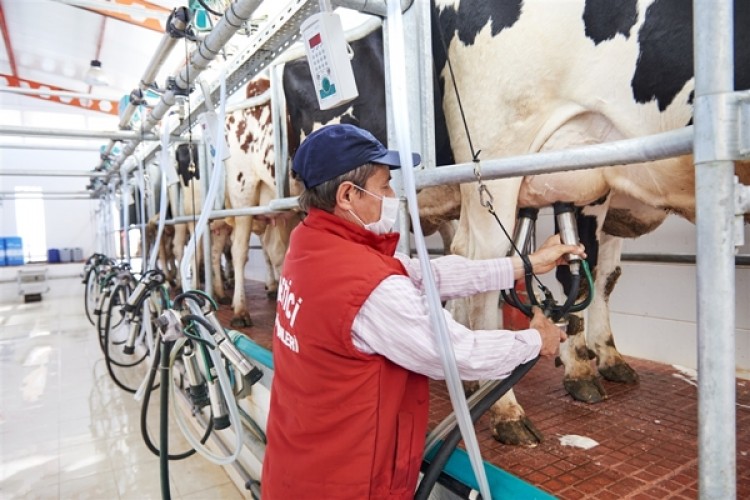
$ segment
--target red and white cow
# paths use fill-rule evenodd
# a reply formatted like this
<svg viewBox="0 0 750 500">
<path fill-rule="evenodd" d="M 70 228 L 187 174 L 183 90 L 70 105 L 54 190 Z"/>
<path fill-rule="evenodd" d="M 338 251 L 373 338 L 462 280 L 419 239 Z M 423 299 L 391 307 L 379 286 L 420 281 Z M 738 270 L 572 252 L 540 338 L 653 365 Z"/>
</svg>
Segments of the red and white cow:
<svg viewBox="0 0 750 500">
<path fill-rule="evenodd" d="M 511 0 L 502 2 L 437 0 L 437 16 L 455 75 L 473 147 L 486 159 L 593 144 L 667 131 L 691 124 L 693 95 L 692 16 L 690 5 L 680 0 Z M 637 378 L 614 346 L 606 303 L 619 271 L 619 237 L 635 237 L 655 229 L 670 212 L 695 220 L 694 172 L 691 155 L 636 166 L 616 167 L 487 181 L 500 219 L 509 231 L 514 225 L 517 206 L 545 207 L 558 200 L 585 206 L 582 213 L 597 217 L 600 259 L 594 274 L 598 285 L 589 313 L 588 337 L 583 334 L 583 319 L 571 322 L 572 337 L 561 346 L 565 388 L 577 399 L 594 402 L 605 397 L 588 357 L 593 350 L 599 372 L 608 379 L 631 382 Z M 461 216 L 452 251 L 477 259 L 504 256 L 510 245 L 492 216 L 481 206 L 476 184 L 461 185 Z M 491 417 L 494 435 L 505 443 L 533 443 L 538 439 L 512 393 L 495 405 Z M 445 54 L 434 54 L 444 92 L 443 104 L 456 162 L 471 162 L 472 156 L 456 96 L 445 63 Z M 736 89 L 750 88 L 749 2 L 735 2 Z M 498 327 L 498 294 L 477 296 L 468 302 L 463 319 L 475 330 Z M 744 176 L 749 165 L 738 165 Z"/>
<path fill-rule="evenodd" d="M 230 156 L 225 162 L 226 176 L 225 196 L 227 208 L 242 208 L 267 205 L 276 197 L 275 162 L 270 99 L 263 103 L 229 113 L 225 122 L 226 137 Z M 231 252 L 234 271 L 233 317 L 231 321 L 232 326 L 251 326 L 252 322 L 246 308 L 244 285 L 244 269 L 247 261 L 250 237 L 253 232 L 259 235 L 268 268 L 266 286 L 268 294 L 275 294 L 282 263 L 288 244 L 289 234 L 300 220 L 296 212 L 285 212 L 270 216 L 243 216 L 233 217 L 229 224 L 233 226 Z M 259 77 L 248 84 L 245 95 L 249 98 L 268 94 L 270 83 L 267 77 Z M 214 276 L 218 276 L 218 261 L 223 244 L 219 232 L 214 232 L 213 255 Z M 223 297 L 223 289 L 218 282 L 213 289 L 218 298 Z M 218 231 L 218 224 L 212 224 L 214 231 Z"/>
</svg>

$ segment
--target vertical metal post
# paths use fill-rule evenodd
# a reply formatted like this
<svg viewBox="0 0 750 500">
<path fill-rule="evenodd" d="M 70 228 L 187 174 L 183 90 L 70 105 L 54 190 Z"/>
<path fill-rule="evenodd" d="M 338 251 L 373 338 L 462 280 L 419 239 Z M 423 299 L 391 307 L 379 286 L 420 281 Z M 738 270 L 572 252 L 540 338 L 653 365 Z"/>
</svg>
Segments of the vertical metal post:
<svg viewBox="0 0 750 500">
<path fill-rule="evenodd" d="M 735 279 L 733 229 L 734 197 L 732 153 L 736 150 L 736 122 L 731 115 L 731 107 L 727 103 L 727 94 L 732 92 L 734 79 L 733 50 L 733 0 L 694 0 L 695 112 L 694 156 L 696 177 L 697 255 L 698 391 L 698 410 L 699 498 L 704 499 L 736 499 L 736 435 L 735 368 Z"/>
<path fill-rule="evenodd" d="M 431 38 L 430 2 L 414 2 L 403 15 L 405 46 L 406 50 L 408 94 L 407 100 L 412 145 L 418 145 L 423 167 L 432 167 L 436 166 L 435 153 L 433 82 L 432 43 Z M 392 107 L 393 98 L 390 94 L 390 53 L 387 29 L 383 29 L 385 70 L 388 142 L 390 148 L 395 142 L 395 128 Z M 398 221 L 401 235 L 398 250 L 408 255 L 410 251 L 410 222 L 405 203 L 402 203 Z M 400 171 L 392 171 L 394 187 L 398 197 L 404 197 Z M 383 22 L 385 27 L 388 21 Z"/>
<path fill-rule="evenodd" d="M 289 154 L 287 123 L 287 116 L 285 96 L 283 89 L 283 64 L 272 65 L 269 71 L 270 78 L 272 118 L 274 138 L 275 164 L 276 189 L 278 198 L 288 197 L 290 192 L 288 171 L 289 163 L 288 152 Z"/>
<path fill-rule="evenodd" d="M 122 185 L 121 183 L 121 205 L 123 211 L 121 215 L 122 226 L 121 229 L 121 241 L 124 248 L 122 250 L 123 259 L 128 263 L 130 263 L 130 249 L 129 228 L 130 224 L 129 213 L 129 203 L 131 195 L 129 180 L 127 174 L 124 170 L 121 174 Z"/>
</svg>

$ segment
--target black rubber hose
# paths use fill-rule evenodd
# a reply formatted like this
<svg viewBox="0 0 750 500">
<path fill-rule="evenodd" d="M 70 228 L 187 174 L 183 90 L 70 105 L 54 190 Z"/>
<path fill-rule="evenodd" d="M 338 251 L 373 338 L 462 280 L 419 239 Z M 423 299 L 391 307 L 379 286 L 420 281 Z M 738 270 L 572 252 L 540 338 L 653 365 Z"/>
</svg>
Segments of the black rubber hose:
<svg viewBox="0 0 750 500">
<path fill-rule="evenodd" d="M 166 341 L 162 349 L 160 359 L 161 381 L 160 385 L 162 386 L 160 405 L 160 451 L 159 455 L 160 465 L 160 475 L 162 496 L 162 500 L 171 500 L 169 477 L 169 467 L 168 444 L 169 440 L 168 431 L 168 411 L 169 391 L 165 389 L 169 386 L 169 357 L 174 341 Z M 144 402 L 145 406 L 148 403 Z"/>
<path fill-rule="evenodd" d="M 147 420 L 148 411 L 151 394 L 156 387 L 161 387 L 163 391 L 169 391 L 169 385 L 165 385 L 154 386 L 154 381 L 156 377 L 157 365 L 154 363 L 149 373 L 149 377 L 143 399 L 140 415 L 140 419 L 141 435 L 148 449 L 155 455 L 161 457 L 160 449 L 154 445 L 148 433 Z M 197 450 L 191 449 L 182 453 L 168 456 L 169 460 L 181 460 L 192 456 Z M 205 444 L 213 428 L 211 419 L 209 421 L 204 436 L 200 439 L 201 444 Z M 157 342 L 155 349 L 155 355 L 161 359 L 161 342 Z M 164 419 L 164 414 L 161 414 L 160 419 Z M 164 379 L 163 373 L 161 379 Z"/>
<path fill-rule="evenodd" d="M 460 429 L 456 423 L 440 446 L 423 477 L 414 496 L 415 500 L 426 500 L 432 490 L 449 458 L 461 439 Z M 503 395 L 514 385 L 532 368 L 539 358 L 534 359 L 516 367 L 507 378 L 501 381 L 470 410 L 471 421 L 474 423 Z"/>
</svg>

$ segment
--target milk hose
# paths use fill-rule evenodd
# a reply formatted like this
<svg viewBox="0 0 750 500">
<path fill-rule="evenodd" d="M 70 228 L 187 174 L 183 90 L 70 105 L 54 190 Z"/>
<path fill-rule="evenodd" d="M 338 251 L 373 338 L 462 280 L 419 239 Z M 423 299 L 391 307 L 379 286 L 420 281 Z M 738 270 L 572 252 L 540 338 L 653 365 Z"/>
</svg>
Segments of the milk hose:
<svg viewBox="0 0 750 500">
<path fill-rule="evenodd" d="M 399 0 L 388 0 L 388 36 L 392 61 L 390 82 L 395 128 L 401 163 L 404 188 L 411 218 L 414 237 L 422 271 L 424 288 L 427 296 L 431 318 L 437 335 L 438 350 L 440 354 L 451 401 L 458 418 L 459 427 L 464 438 L 468 455 L 482 495 L 485 500 L 491 500 L 490 490 L 478 444 L 464 394 L 444 316 L 443 310 L 430 263 L 419 218 L 415 184 L 411 158 L 411 145 L 407 112 L 405 63 L 402 14 Z"/>
<path fill-rule="evenodd" d="M 160 478 L 162 494 L 162 500 L 170 500 L 169 465 L 168 444 L 169 440 L 168 427 L 168 416 L 169 408 L 168 403 L 169 393 L 166 389 L 170 383 L 170 379 L 171 373 L 169 367 L 169 362 L 170 354 L 175 341 L 162 341 L 163 346 L 160 358 L 161 387 L 165 389 L 161 391 L 160 406 L 160 447 L 159 451 L 160 469 Z"/>
<path fill-rule="evenodd" d="M 239 456 L 242 449 L 242 426 L 237 405 L 230 382 L 220 355 L 215 349 L 208 349 L 209 354 L 219 380 L 219 385 L 228 408 L 230 424 L 234 426 L 235 446 L 234 451 L 231 455 L 222 457 L 214 454 L 194 437 L 177 406 L 173 397 L 172 403 L 178 425 L 189 443 L 208 460 L 218 465 L 227 465 L 235 461 Z M 203 342 L 213 346 L 214 342 L 206 328 L 198 328 Z M 203 315 L 196 303 L 190 301 L 188 305 L 192 313 L 198 316 Z M 170 371 L 172 371 L 177 350 L 174 349 L 170 359 Z M 174 383 L 170 383 L 170 392 L 174 393 Z"/>
<path fill-rule="evenodd" d="M 224 166 L 223 162 L 225 141 L 223 124 L 225 120 L 226 94 L 226 69 L 223 68 L 219 77 L 220 85 L 220 102 L 217 120 L 218 126 L 212 131 L 215 135 L 213 138 L 215 149 L 213 169 L 209 184 L 209 189 L 201 209 L 201 213 L 180 264 L 180 273 L 183 289 L 187 290 L 191 288 L 189 280 L 187 279 L 190 263 L 196 248 L 196 243 L 205 230 L 216 195 L 219 186 L 219 182 L 223 177 Z M 206 99 L 211 98 L 206 94 Z"/>
<path fill-rule="evenodd" d="M 153 249 L 149 259 L 147 270 L 156 269 L 156 261 L 159 253 L 160 243 L 165 226 L 167 197 L 167 168 L 170 166 L 169 161 L 169 133 L 170 127 L 165 123 L 162 129 L 161 140 L 160 172 L 161 174 L 160 197 L 159 218 L 157 234 L 155 240 Z M 166 274 L 166 268 L 164 271 Z"/>
<path fill-rule="evenodd" d="M 140 414 L 140 425 L 142 437 L 148 449 L 154 454 L 161 457 L 161 451 L 153 443 L 149 435 L 147 425 L 147 417 L 150 398 L 153 391 L 157 370 L 157 365 L 153 365 L 149 371 L 147 388 L 144 392 L 143 401 Z M 186 458 L 195 454 L 195 448 L 178 454 L 168 455 L 168 460 L 180 460 Z M 160 353 L 165 352 L 161 348 L 161 342 L 156 345 L 155 352 L 155 357 L 162 360 L 162 364 L 161 369 L 169 370 L 169 357 L 164 365 L 164 360 Z M 205 444 L 212 430 L 212 421 L 209 421 L 206 431 L 200 442 Z M 160 419 L 160 423 L 168 414 L 168 410 L 165 412 L 163 408 L 164 403 L 162 400 L 162 404 Z M 166 388 L 164 384 L 162 372 L 162 378 L 160 386 Z"/>
</svg>

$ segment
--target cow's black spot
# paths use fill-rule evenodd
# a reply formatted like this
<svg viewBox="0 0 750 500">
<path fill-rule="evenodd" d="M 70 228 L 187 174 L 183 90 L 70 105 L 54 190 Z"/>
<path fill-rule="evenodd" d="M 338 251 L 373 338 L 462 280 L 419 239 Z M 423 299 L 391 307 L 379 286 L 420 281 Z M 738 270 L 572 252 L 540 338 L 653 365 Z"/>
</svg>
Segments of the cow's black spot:
<svg viewBox="0 0 750 500">
<path fill-rule="evenodd" d="M 640 51 L 635 71 L 631 83 L 635 100 L 641 103 L 646 103 L 656 99 L 659 109 L 663 111 L 669 106 L 679 92 L 693 75 L 693 56 L 692 45 L 693 33 L 692 24 L 693 18 L 691 6 L 682 0 L 656 0 L 647 9 L 644 21 L 638 36 Z"/>
<path fill-rule="evenodd" d="M 192 148 L 187 144 L 180 144 L 176 149 L 177 172 L 183 182 L 184 186 L 188 187 L 190 180 L 195 179 L 200 179 L 200 175 L 198 167 L 198 152 L 196 144 L 192 144 Z"/>
<path fill-rule="evenodd" d="M 633 94 L 637 102 L 646 103 L 656 98 L 660 110 L 665 110 L 685 84 L 694 75 L 693 42 L 693 20 L 692 9 L 682 0 L 657 0 L 647 9 L 645 20 L 639 32 L 640 53 L 632 82 Z M 735 74 L 734 85 L 737 90 L 744 90 L 750 88 L 750 32 L 747 28 L 750 24 L 750 2 L 745 0 L 734 3 L 734 58 Z M 692 105 L 693 99 L 692 93 L 688 102 Z"/>
<path fill-rule="evenodd" d="M 450 143 L 442 107 L 443 97 L 445 90 L 445 82 L 441 76 L 446 64 L 447 58 L 446 49 L 456 35 L 466 45 L 473 45 L 479 31 L 491 21 L 491 33 L 494 37 L 504 29 L 512 26 L 519 20 L 523 2 L 519 0 L 490 1 L 484 0 L 461 0 L 457 10 L 453 7 L 447 7 L 438 11 L 433 1 L 431 2 L 432 16 L 432 43 L 433 63 L 435 70 L 435 78 L 433 82 L 435 106 L 435 137 L 437 166 L 455 163 Z"/>
<path fill-rule="evenodd" d="M 454 7 L 447 7 L 437 12 L 437 19 L 433 16 L 433 23 L 437 22 L 446 46 L 450 46 L 451 41 L 456 34 L 464 45 L 474 45 L 477 34 L 491 21 L 491 36 L 496 36 L 503 30 L 514 25 L 520 17 L 523 1 L 519 0 L 490 1 L 486 0 L 462 0 L 459 4 L 457 12 Z M 443 52 L 442 61 L 435 59 L 436 68 L 441 71 L 445 63 L 444 49 L 440 48 L 438 52 Z M 433 14 L 436 8 L 433 1 Z M 438 44 L 442 45 L 441 41 L 437 40 Z"/>
<path fill-rule="evenodd" d="M 637 21 L 637 0 L 619 0 L 615 1 L 607 0 L 586 0 L 583 16 L 586 36 L 592 40 L 597 45 L 602 42 L 613 39 L 618 33 L 623 35 L 626 39 L 630 37 L 630 31 Z"/>
<path fill-rule="evenodd" d="M 353 51 L 352 67 L 359 93 L 358 97 L 350 103 L 327 110 L 320 110 L 316 97 L 308 63 L 305 58 L 286 63 L 283 74 L 283 83 L 290 123 L 289 142 L 290 154 L 293 155 L 299 145 L 300 137 L 309 135 L 316 124 L 326 124 L 344 115 L 351 108 L 359 123 L 348 121 L 367 129 L 384 144 L 387 144 L 385 109 L 385 93 L 382 31 L 378 29 L 370 34 L 350 44 Z"/>
</svg>

